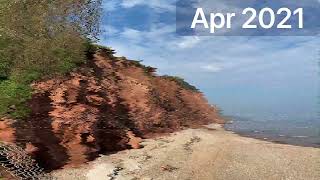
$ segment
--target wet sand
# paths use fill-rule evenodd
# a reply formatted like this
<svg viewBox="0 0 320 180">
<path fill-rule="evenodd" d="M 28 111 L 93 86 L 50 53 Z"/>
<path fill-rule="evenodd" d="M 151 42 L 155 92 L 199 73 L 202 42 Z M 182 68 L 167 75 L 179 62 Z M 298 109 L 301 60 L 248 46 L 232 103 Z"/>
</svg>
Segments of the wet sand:
<svg viewBox="0 0 320 180">
<path fill-rule="evenodd" d="M 74 179 L 86 179 L 90 180 L 115 179 L 124 180 L 128 179 L 169 180 L 173 179 L 186 180 L 190 179 L 206 180 L 219 179 L 223 180 L 264 179 L 276 180 L 280 179 L 311 180 L 316 180 L 320 179 L 320 149 L 318 148 L 293 146 L 293 145 L 278 144 L 240 136 L 231 132 L 226 131 L 219 125 L 212 125 L 201 129 L 190 129 L 175 133 L 165 137 L 145 140 L 142 144 L 145 148 L 139 149 L 125 150 L 109 156 L 103 156 L 90 163 L 84 165 L 80 168 L 74 169 L 71 168 L 52 172 L 53 176 L 63 180 Z"/>
</svg>

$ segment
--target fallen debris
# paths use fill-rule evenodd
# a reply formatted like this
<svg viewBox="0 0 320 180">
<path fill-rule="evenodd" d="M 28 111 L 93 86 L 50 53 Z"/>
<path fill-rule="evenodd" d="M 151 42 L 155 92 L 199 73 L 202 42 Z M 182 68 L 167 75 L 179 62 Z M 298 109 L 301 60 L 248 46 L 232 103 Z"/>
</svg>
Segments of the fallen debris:
<svg viewBox="0 0 320 180">
<path fill-rule="evenodd" d="M 176 170 L 179 169 L 170 165 L 163 165 L 165 166 L 161 166 L 161 170 L 163 171 L 167 171 L 171 172 Z"/>
</svg>

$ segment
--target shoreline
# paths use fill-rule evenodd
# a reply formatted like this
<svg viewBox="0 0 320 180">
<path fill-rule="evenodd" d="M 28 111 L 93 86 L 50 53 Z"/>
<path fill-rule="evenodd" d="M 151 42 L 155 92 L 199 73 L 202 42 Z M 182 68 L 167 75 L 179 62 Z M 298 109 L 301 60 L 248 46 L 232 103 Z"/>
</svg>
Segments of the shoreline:
<svg viewBox="0 0 320 180">
<path fill-rule="evenodd" d="M 320 144 L 316 144 L 312 143 L 307 144 L 296 142 L 289 142 L 285 140 L 280 140 L 279 141 L 280 137 L 283 137 L 283 136 L 272 136 L 272 134 L 262 133 L 260 134 L 261 136 L 260 136 L 256 134 L 253 132 L 236 132 L 232 130 L 225 129 L 226 131 L 234 133 L 242 137 L 251 138 L 259 140 L 268 142 L 277 144 L 290 145 L 301 147 L 319 148 L 320 148 Z M 288 138 L 289 139 L 294 137 L 285 137 L 285 135 L 284 138 Z M 306 137 L 301 137 L 300 141 L 303 138 L 308 138 Z M 261 135 L 265 135 L 266 136 L 263 136 Z M 296 138 L 298 138 L 297 136 Z"/>
<path fill-rule="evenodd" d="M 243 130 L 232 127 L 234 121 L 231 123 L 225 123 L 223 127 L 225 130 L 239 135 L 243 137 L 252 138 L 264 141 L 273 142 L 271 143 L 285 144 L 304 147 L 309 147 L 320 148 L 320 142 L 314 139 L 319 139 L 318 137 L 312 136 L 302 136 L 296 135 L 298 136 L 280 134 L 278 133 L 265 132 L 264 130 L 259 131 L 255 130 Z M 312 141 L 310 140 L 312 137 L 313 139 Z M 303 139 L 307 139 L 304 142 Z"/>
<path fill-rule="evenodd" d="M 274 133 L 268 133 L 263 130 L 259 131 L 255 130 L 241 130 L 232 126 L 238 122 L 234 119 L 230 119 L 230 116 L 227 116 L 220 113 L 219 115 L 220 119 L 223 119 L 224 123 L 220 125 L 222 125 L 225 131 L 226 131 L 237 134 L 243 137 L 252 138 L 273 143 L 288 145 L 291 145 L 303 147 L 307 147 L 320 148 L 320 141 L 307 142 L 303 141 L 303 139 L 308 138 L 317 138 L 319 137 L 309 136 L 302 136 L 296 135 L 298 136 L 280 134 Z"/>
<path fill-rule="evenodd" d="M 292 145 L 275 143 L 241 136 L 223 129 L 222 125 L 212 124 L 199 129 L 188 129 L 165 136 L 153 139 L 146 139 L 142 142 L 143 148 L 139 149 L 124 150 L 107 156 L 103 155 L 97 159 L 78 168 L 68 168 L 52 172 L 53 177 L 64 179 L 86 179 L 90 180 L 111 179 L 214 179 L 288 179 L 320 179 L 320 149 L 318 148 L 296 146 Z"/>
</svg>

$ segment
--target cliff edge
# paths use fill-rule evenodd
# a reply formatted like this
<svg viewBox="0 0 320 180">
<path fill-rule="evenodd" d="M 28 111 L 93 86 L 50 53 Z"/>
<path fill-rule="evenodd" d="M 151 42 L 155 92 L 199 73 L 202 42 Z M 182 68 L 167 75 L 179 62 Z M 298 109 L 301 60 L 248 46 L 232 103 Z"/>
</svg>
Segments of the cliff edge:
<svg viewBox="0 0 320 180">
<path fill-rule="evenodd" d="M 20 120 L 1 119 L 0 124 L 0 141 L 13 143 L 25 149 L 38 163 L 42 167 L 49 171 L 67 166 L 75 166 L 94 159 L 101 154 L 106 154 L 130 148 L 141 148 L 139 143 L 142 138 L 154 137 L 165 133 L 169 133 L 187 128 L 199 127 L 201 125 L 215 122 L 222 123 L 218 114 L 218 110 L 209 104 L 202 94 L 193 87 L 179 78 L 166 76 L 156 76 L 154 68 L 145 66 L 136 61 L 115 57 L 110 49 L 101 49 L 93 54 L 88 62 L 65 76 L 34 83 L 33 85 L 34 93 L 28 104 L 32 111 L 30 117 Z"/>
</svg>

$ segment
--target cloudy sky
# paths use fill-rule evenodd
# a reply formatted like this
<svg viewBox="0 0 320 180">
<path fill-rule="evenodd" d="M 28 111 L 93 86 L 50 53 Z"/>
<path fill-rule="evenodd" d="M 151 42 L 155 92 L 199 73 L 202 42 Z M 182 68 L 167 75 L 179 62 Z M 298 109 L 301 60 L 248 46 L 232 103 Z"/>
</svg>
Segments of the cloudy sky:
<svg viewBox="0 0 320 180">
<path fill-rule="evenodd" d="M 318 62 L 320 58 L 320 37 L 210 37 L 180 36 L 176 34 L 175 0 L 105 0 L 104 4 L 103 33 L 101 37 L 101 44 L 114 48 L 119 56 L 125 56 L 131 59 L 143 60 L 144 64 L 157 67 L 159 74 L 165 74 L 181 76 L 189 82 L 197 86 L 208 98 L 210 102 L 219 106 L 228 114 L 248 116 L 259 113 L 274 114 L 283 113 L 294 116 L 313 116 L 318 109 L 317 102 L 319 80 L 318 73 Z"/>
</svg>

